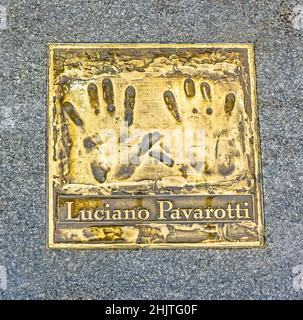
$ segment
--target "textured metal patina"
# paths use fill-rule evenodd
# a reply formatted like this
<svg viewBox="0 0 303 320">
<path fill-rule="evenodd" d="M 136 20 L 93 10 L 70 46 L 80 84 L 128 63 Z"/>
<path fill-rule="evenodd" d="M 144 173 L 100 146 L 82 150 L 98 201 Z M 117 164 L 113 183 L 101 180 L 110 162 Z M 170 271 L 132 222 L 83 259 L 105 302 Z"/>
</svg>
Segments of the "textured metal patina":
<svg viewBox="0 0 303 320">
<path fill-rule="evenodd" d="M 255 77 L 253 47 L 249 44 L 49 44 L 48 121 L 48 247 L 61 248 L 177 248 L 254 247 L 264 245 L 259 133 L 257 119 Z M 186 132 L 203 132 L 196 142 L 185 147 L 187 139 Z M 174 150 L 182 146 L 185 156 L 183 160 L 177 159 Z M 121 156 L 126 149 L 129 157 L 121 162 Z M 166 143 L 170 131 L 174 141 Z M 117 154 L 110 153 L 116 147 Z"/>
</svg>

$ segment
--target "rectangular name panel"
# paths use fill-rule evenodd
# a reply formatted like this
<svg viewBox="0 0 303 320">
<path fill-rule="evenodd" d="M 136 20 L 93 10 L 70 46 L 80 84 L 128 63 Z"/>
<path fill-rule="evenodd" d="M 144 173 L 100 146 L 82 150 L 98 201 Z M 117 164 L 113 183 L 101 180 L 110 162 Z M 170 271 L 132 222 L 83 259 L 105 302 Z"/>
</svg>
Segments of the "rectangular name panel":
<svg viewBox="0 0 303 320">
<path fill-rule="evenodd" d="M 58 208 L 57 223 L 77 223 L 81 222 L 87 224 L 117 224 L 122 225 L 126 223 L 169 223 L 200 223 L 231 222 L 254 221 L 253 202 L 253 197 L 250 195 L 215 195 L 211 196 L 207 195 L 169 195 L 165 196 L 153 196 L 97 197 L 84 197 L 58 196 Z"/>
</svg>

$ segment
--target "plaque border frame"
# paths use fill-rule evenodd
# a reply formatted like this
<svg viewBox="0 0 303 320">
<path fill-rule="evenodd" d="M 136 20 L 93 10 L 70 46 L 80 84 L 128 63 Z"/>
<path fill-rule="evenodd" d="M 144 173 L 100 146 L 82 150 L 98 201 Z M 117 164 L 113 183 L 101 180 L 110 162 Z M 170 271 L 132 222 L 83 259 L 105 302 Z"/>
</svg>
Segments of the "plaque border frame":
<svg viewBox="0 0 303 320">
<path fill-rule="evenodd" d="M 47 240 L 47 247 L 58 249 L 140 249 L 144 248 L 153 249 L 203 249 L 246 248 L 265 247 L 264 223 L 265 224 L 264 214 L 263 189 L 261 163 L 261 147 L 259 123 L 259 111 L 257 107 L 256 86 L 256 72 L 254 60 L 254 45 L 251 43 L 48 43 L 47 76 L 47 119 L 46 142 L 47 147 L 46 160 L 46 171 L 47 189 L 46 194 L 47 198 L 46 211 L 46 218 L 47 224 L 46 228 Z M 224 48 L 247 49 L 248 62 L 250 77 L 250 86 L 251 90 L 250 95 L 252 109 L 255 110 L 254 128 L 253 129 L 256 135 L 254 141 L 254 156 L 256 176 L 256 199 L 258 218 L 259 241 L 253 241 L 217 242 L 211 243 L 152 243 L 146 244 L 114 243 L 56 243 L 54 240 L 54 233 L 55 227 L 54 220 L 55 196 L 52 183 L 52 176 L 54 172 L 54 163 L 51 161 L 53 149 L 52 143 L 53 139 L 52 124 L 53 112 L 51 107 L 53 82 L 52 72 L 54 64 L 53 59 L 54 50 L 59 49 L 91 49 L 113 48 L 120 49 L 147 48 L 204 48 L 213 49 Z"/>
</svg>

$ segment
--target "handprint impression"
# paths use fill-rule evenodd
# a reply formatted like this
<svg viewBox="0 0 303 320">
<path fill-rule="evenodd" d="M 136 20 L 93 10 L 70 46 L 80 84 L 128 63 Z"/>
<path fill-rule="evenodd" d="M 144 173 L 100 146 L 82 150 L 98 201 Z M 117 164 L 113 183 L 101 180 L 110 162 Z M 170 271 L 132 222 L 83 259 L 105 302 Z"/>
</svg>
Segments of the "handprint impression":
<svg viewBox="0 0 303 320">
<path fill-rule="evenodd" d="M 129 155 L 129 163 L 113 164 L 108 162 L 102 148 L 106 141 L 97 133 L 93 135 L 89 135 L 81 139 L 86 153 L 91 154 L 90 169 L 92 175 L 99 184 L 107 181 L 109 171 L 118 180 L 126 180 L 132 177 L 140 166 L 144 165 L 147 158 L 154 159 L 154 165 L 162 164 L 168 169 L 173 168 L 178 175 L 186 178 L 194 172 L 203 178 L 212 175 L 219 175 L 226 178 L 237 170 L 237 158 L 241 157 L 240 147 L 245 149 L 245 141 L 240 114 L 240 125 L 233 126 L 233 132 L 229 129 L 232 116 L 236 103 L 236 97 L 234 92 L 227 92 L 223 98 L 221 106 L 213 103 L 213 92 L 209 83 L 188 77 L 183 81 L 183 90 L 175 91 L 170 87 L 162 93 L 162 107 L 171 121 L 175 121 L 175 127 L 182 126 L 184 118 L 186 126 L 199 127 L 193 123 L 200 122 L 199 126 L 211 131 L 206 133 L 207 141 L 205 150 L 201 150 L 202 145 L 192 145 L 189 151 L 191 160 L 180 163 L 176 162 L 169 146 L 164 143 L 164 137 L 161 130 L 154 129 L 142 135 L 134 135 L 130 134 L 126 137 L 120 134 L 118 143 L 126 143 Z M 123 122 L 131 133 L 135 122 L 136 112 L 141 106 L 136 103 L 137 94 L 135 85 L 129 85 L 124 88 L 124 106 L 115 103 L 115 90 L 111 79 L 105 77 L 102 81 L 102 92 L 103 104 L 99 94 L 100 90 L 96 84 L 92 82 L 87 85 L 86 90 L 90 107 L 84 112 L 94 112 L 96 119 L 102 114 L 106 113 L 109 120 L 117 126 L 118 122 Z M 80 115 L 81 106 L 75 105 L 74 101 L 65 101 L 61 105 L 65 120 L 69 123 L 68 127 L 73 126 L 86 135 L 91 124 L 84 121 Z M 187 106 L 191 104 L 192 99 L 201 100 L 200 104 L 195 103 L 190 115 L 182 110 L 183 106 L 178 103 L 177 96 L 182 93 L 187 102 Z M 218 121 L 221 121 L 221 130 L 215 130 Z M 235 138 L 235 129 L 240 139 Z M 237 140 L 241 141 L 241 146 L 237 145 Z M 99 125 L 101 129 L 103 125 L 101 120 Z M 117 116 L 118 111 L 124 116 Z M 196 91 L 196 85 L 201 89 Z M 102 107 L 104 102 L 107 107 Z M 120 147 L 119 152 L 123 152 Z"/>
</svg>

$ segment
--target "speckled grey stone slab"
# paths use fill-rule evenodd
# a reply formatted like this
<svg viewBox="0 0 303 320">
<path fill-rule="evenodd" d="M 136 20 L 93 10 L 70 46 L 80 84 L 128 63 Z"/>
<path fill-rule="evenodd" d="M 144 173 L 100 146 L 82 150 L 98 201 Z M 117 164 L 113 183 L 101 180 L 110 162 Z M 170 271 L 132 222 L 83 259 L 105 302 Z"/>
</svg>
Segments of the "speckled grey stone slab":
<svg viewBox="0 0 303 320">
<path fill-rule="evenodd" d="M 303 9 L 303 1 L 246 0 L 188 1 L 150 0 L 112 1 L 24 0 L 4 1 L 0 0 L 0 4 L 7 8 L 7 29 L 0 31 L 0 134 L 1 138 L 0 161 L 1 166 L 0 179 L 1 186 L 0 203 L 0 264 L 7 270 L 7 289 L 0 289 L 0 298 L 5 299 L 95 299 L 217 299 L 258 299 L 303 298 L 303 289 L 293 287 L 293 267 L 303 264 L 303 208 L 302 204 L 303 128 L 303 20 L 299 20 Z M 46 110 L 47 42 L 252 42 L 255 46 L 258 100 L 262 149 L 265 207 L 266 241 L 266 249 L 228 250 L 142 250 L 96 251 L 52 250 L 46 249 L 46 177 Z"/>
</svg>

